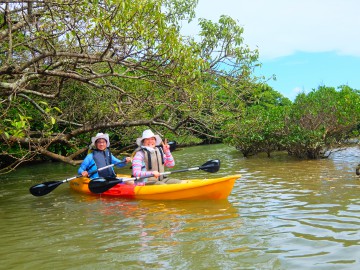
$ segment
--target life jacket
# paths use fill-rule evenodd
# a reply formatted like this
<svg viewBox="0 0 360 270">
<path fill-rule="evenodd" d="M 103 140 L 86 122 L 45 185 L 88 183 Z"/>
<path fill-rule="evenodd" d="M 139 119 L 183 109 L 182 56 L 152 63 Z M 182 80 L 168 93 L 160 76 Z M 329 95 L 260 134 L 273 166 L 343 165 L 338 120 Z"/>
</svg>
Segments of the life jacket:
<svg viewBox="0 0 360 270">
<path fill-rule="evenodd" d="M 144 157 L 145 168 L 141 168 L 146 170 L 147 171 L 157 171 L 161 173 L 165 172 L 164 161 L 164 154 L 163 150 L 160 146 L 156 146 L 154 150 L 152 152 L 147 149 L 142 147 L 137 150 L 138 151 L 143 151 L 144 153 L 145 159 Z M 151 177 L 147 179 L 151 181 L 153 181 L 157 179 L 155 177 Z M 161 175 L 157 180 L 161 180 L 165 177 Z"/>
<path fill-rule="evenodd" d="M 93 150 L 92 155 L 93 153 L 93 158 L 97 168 L 102 168 L 111 164 L 112 164 L 112 157 L 111 153 L 109 149 L 105 149 L 104 151 L 97 150 Z M 112 167 L 111 167 L 98 171 L 98 173 L 100 177 L 109 178 L 114 178 L 117 176 L 116 175 Z"/>
</svg>

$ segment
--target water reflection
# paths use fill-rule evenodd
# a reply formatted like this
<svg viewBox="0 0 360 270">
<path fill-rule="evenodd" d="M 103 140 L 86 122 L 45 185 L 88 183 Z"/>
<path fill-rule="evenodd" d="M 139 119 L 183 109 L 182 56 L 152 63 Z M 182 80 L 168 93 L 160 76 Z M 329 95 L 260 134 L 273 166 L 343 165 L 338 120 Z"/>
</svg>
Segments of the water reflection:
<svg viewBox="0 0 360 270">
<path fill-rule="evenodd" d="M 235 218 L 239 215 L 236 208 L 227 200 L 213 201 L 200 201 L 196 202 L 182 201 L 173 202 L 171 201 L 134 201 L 118 200 L 110 198 L 102 198 L 92 202 L 99 205 L 96 207 L 98 210 L 97 215 L 101 215 L 101 220 L 107 223 L 116 216 L 117 228 L 126 228 L 128 223 L 135 225 L 138 230 L 138 234 L 142 242 L 142 246 L 146 246 L 150 239 L 156 238 L 167 239 L 176 245 L 176 236 L 182 233 L 191 231 L 193 234 L 200 230 L 202 234 L 206 231 L 212 233 L 218 230 L 228 230 L 228 225 L 227 220 Z M 207 227 L 207 224 L 216 224 L 216 226 L 211 226 Z M 121 220 L 117 219 L 121 216 Z"/>
<path fill-rule="evenodd" d="M 359 162 L 360 150 L 356 147 L 334 153 L 329 160 L 302 161 L 288 157 L 285 153 L 277 153 L 270 158 L 260 155 L 244 159 L 235 149 L 220 145 L 187 148 L 174 153 L 177 162 L 176 169 L 198 166 L 210 159 L 221 159 L 221 169 L 215 176 L 242 173 L 242 178 L 236 181 L 234 188 L 227 201 L 135 201 L 79 194 L 70 190 L 67 184 L 62 185 L 46 196 L 34 197 L 27 191 L 30 186 L 46 181 L 64 179 L 74 175 L 75 167 L 59 164 L 43 164 L 21 169 L 0 179 L 0 191 L 2 244 L 0 248 L 1 263 L 8 269 L 117 269 L 120 264 L 122 269 L 310 269 L 358 269 L 360 265 L 360 199 L 359 195 L 360 181 L 353 169 Z M 198 171 L 177 175 L 182 178 L 211 177 L 209 173 Z M 128 167 L 118 173 L 128 173 Z"/>
<path fill-rule="evenodd" d="M 359 183 L 349 164 L 339 166 L 339 162 L 345 162 L 337 156 L 335 159 L 315 161 L 298 161 L 289 159 L 285 160 L 280 156 L 263 162 L 259 160 L 252 162 L 249 158 L 245 163 L 249 165 L 245 170 L 242 180 L 248 184 L 241 184 L 241 189 L 235 197 L 245 196 L 242 207 L 241 216 L 250 222 L 244 227 L 249 228 L 248 235 L 258 234 L 258 230 L 253 228 L 259 226 L 264 229 L 258 241 L 268 247 L 265 254 L 281 254 L 283 269 L 290 269 L 336 269 L 356 269 L 360 264 L 354 252 L 359 252 L 360 230 L 359 208 L 360 202 L 358 194 Z M 354 158 L 350 157 L 346 162 L 354 162 Z"/>
</svg>

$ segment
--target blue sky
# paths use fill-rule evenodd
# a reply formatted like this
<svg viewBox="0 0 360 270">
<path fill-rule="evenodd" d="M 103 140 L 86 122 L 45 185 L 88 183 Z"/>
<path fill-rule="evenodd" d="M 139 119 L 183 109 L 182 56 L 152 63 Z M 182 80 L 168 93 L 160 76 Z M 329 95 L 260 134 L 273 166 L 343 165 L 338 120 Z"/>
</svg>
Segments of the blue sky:
<svg viewBox="0 0 360 270">
<path fill-rule="evenodd" d="M 308 92 L 322 85 L 333 87 L 337 87 L 341 85 L 347 85 L 355 89 L 360 89 L 360 0 L 354 0 L 209 0 L 200 0 L 196 9 L 196 19 L 189 25 L 184 25 L 183 34 L 194 36 L 200 31 L 197 25 L 198 18 L 203 18 L 218 22 L 221 15 L 227 15 L 236 20 L 238 24 L 244 28 L 244 43 L 253 49 L 257 48 L 260 53 L 261 68 L 255 74 L 270 77 L 275 73 L 277 80 L 267 82 L 276 91 L 293 100 L 299 91 Z"/>
</svg>

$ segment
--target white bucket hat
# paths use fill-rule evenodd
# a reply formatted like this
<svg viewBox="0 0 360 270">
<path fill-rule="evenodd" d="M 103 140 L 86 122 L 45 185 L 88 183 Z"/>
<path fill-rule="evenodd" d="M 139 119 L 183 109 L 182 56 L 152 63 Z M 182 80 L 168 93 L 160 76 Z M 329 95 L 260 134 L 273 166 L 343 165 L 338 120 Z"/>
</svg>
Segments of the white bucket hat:
<svg viewBox="0 0 360 270">
<path fill-rule="evenodd" d="M 148 129 L 148 130 L 143 131 L 142 136 L 142 137 L 136 139 L 136 142 L 138 146 L 141 146 L 142 145 L 142 141 L 145 139 L 154 137 L 156 140 L 156 145 L 160 145 L 162 141 L 162 140 L 159 135 L 155 135 L 152 131 Z"/>
<path fill-rule="evenodd" d="M 97 133 L 96 136 L 91 138 L 92 143 L 92 147 L 93 145 L 95 148 L 95 144 L 96 140 L 101 139 L 105 139 L 107 143 L 107 147 L 111 146 L 110 145 L 109 136 L 108 134 L 101 133 Z"/>
</svg>

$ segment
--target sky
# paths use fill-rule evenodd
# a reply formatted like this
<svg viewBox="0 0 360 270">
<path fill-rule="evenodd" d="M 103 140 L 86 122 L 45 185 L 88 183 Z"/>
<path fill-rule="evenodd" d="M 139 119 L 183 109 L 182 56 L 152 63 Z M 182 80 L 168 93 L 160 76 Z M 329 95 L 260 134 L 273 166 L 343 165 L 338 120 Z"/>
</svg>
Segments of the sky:
<svg viewBox="0 0 360 270">
<path fill-rule="evenodd" d="M 336 87 L 346 85 L 355 89 L 360 89 L 360 0 L 199 0 L 196 10 L 196 19 L 189 25 L 183 25 L 182 33 L 196 37 L 199 31 L 198 18 L 204 18 L 217 23 L 221 15 L 227 15 L 236 20 L 238 24 L 244 28 L 244 43 L 253 49 L 258 49 L 260 54 L 259 60 L 262 64 L 261 68 L 257 69 L 256 75 L 270 78 L 274 73 L 276 81 L 271 80 L 267 82 L 272 88 L 292 100 L 296 97 L 299 92 L 308 92 L 321 86 Z"/>
</svg>

